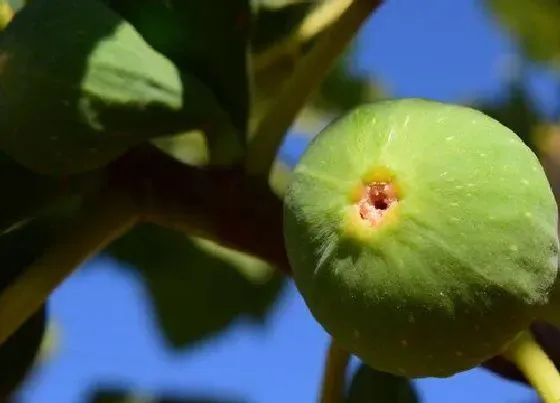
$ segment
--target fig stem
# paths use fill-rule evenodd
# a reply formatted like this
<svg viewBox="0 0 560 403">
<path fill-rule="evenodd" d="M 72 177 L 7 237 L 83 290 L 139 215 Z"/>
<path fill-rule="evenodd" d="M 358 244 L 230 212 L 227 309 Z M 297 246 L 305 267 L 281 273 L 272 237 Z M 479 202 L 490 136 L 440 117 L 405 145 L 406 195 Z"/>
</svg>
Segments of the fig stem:
<svg viewBox="0 0 560 403">
<path fill-rule="evenodd" d="M 560 402 L 560 375 L 555 365 L 532 335 L 529 329 L 519 334 L 503 354 L 506 358 L 515 363 L 520 370 L 526 377 L 545 403 L 556 403 Z"/>
<path fill-rule="evenodd" d="M 272 103 L 262 119 L 258 123 L 249 140 L 247 155 L 245 166 L 247 172 L 256 176 L 268 176 L 275 159 L 276 155 L 285 135 L 309 97 L 321 83 L 337 59 L 369 16 L 381 5 L 382 0 L 352 0 L 336 22 L 330 26 L 307 55 L 299 62 L 299 66 L 291 77 L 285 84 L 277 97 Z"/>
<path fill-rule="evenodd" d="M 346 371 L 350 360 L 350 354 L 344 349 L 332 338 L 327 351 L 321 393 L 320 403 L 340 403 L 344 400 L 345 390 Z"/>
<path fill-rule="evenodd" d="M 5 1 L 7 0 L 0 0 L 0 31 L 4 30 L 10 22 L 14 16 L 14 12 L 10 5 Z"/>
<path fill-rule="evenodd" d="M 102 250 L 105 246 L 131 228 L 137 221 L 138 217 L 137 210 L 133 201 L 119 192 L 113 192 L 109 191 L 85 201 L 82 208 L 59 233 L 40 258 L 22 272 L 18 278 L 0 294 L 0 345 L 25 322 L 40 307 L 59 284 L 86 260 Z"/>
</svg>

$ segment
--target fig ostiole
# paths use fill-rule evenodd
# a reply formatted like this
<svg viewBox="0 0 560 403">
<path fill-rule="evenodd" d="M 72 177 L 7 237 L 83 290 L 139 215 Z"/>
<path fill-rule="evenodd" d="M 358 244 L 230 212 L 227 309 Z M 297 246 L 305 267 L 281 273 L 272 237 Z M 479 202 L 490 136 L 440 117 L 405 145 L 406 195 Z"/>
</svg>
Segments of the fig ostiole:
<svg viewBox="0 0 560 403">
<path fill-rule="evenodd" d="M 557 205 L 547 178 L 537 158 L 515 133 L 494 119 L 472 108 L 416 98 L 391 100 L 359 106 L 331 123 L 310 143 L 295 168 L 285 198 L 284 223 L 285 242 L 296 285 L 314 318 L 342 345 L 374 369 L 409 377 L 446 377 L 478 365 L 501 351 L 536 319 L 544 316 L 556 280 L 559 244 L 557 230 Z"/>
</svg>

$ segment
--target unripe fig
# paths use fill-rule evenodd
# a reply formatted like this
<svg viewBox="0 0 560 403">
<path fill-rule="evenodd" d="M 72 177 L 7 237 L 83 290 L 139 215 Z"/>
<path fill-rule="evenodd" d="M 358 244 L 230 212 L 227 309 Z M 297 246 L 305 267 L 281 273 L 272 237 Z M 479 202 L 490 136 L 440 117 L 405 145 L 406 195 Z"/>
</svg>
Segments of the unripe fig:
<svg viewBox="0 0 560 403">
<path fill-rule="evenodd" d="M 297 165 L 285 197 L 284 228 L 286 248 L 296 284 L 313 316 L 339 343 L 374 369 L 409 377 L 445 377 L 473 367 L 502 351 L 512 339 L 543 313 L 557 275 L 558 246 L 556 201 L 537 157 L 513 132 L 495 120 L 474 109 L 422 99 L 401 99 L 360 106 L 332 123 L 312 141 Z"/>
</svg>

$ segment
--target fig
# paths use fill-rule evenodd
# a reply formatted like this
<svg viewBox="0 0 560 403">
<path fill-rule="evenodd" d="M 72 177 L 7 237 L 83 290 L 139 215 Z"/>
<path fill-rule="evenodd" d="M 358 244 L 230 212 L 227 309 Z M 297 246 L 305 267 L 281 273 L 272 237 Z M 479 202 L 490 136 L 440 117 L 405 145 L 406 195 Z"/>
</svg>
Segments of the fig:
<svg viewBox="0 0 560 403">
<path fill-rule="evenodd" d="M 557 205 L 543 169 L 534 153 L 509 129 L 496 120 L 472 108 L 419 98 L 388 100 L 356 107 L 330 124 L 310 143 L 296 166 L 284 199 L 284 234 L 286 249 L 296 285 L 312 315 L 333 338 L 373 369 L 407 377 L 446 377 L 471 368 L 496 355 L 535 320 L 544 315 L 556 280 L 558 256 Z"/>
</svg>

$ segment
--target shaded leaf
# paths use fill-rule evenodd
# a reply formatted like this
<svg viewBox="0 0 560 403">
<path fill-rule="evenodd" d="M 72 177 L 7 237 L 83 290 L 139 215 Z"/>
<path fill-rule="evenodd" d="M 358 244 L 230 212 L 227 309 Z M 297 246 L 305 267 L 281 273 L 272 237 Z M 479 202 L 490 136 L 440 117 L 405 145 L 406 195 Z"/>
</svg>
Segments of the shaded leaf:
<svg viewBox="0 0 560 403">
<path fill-rule="evenodd" d="M 172 60 L 181 71 L 195 76 L 211 89 L 223 107 L 228 111 L 235 126 L 243 135 L 246 131 L 249 111 L 248 53 L 250 36 L 251 13 L 249 0 L 125 0 L 102 0 L 131 23 L 152 47 Z"/>
<path fill-rule="evenodd" d="M 94 392 L 86 401 L 92 403 L 243 403 L 247 401 L 238 399 L 232 399 L 204 396 L 175 397 L 165 397 L 143 396 L 133 392 L 116 389 L 107 389 Z"/>
<path fill-rule="evenodd" d="M 14 333 L 0 346 L 0 400 L 3 401 L 19 387 L 29 373 L 38 355 L 45 332 L 47 317 L 47 311 L 44 305 L 34 314 Z M 0 291 L 13 282 L 20 273 L 37 258 L 41 255 L 51 238 L 50 227 L 43 222 L 35 221 L 4 234 L 0 238 L 0 261 L 2 265 L 0 269 Z"/>
<path fill-rule="evenodd" d="M 417 393 L 413 385 L 409 379 L 395 376 L 391 374 L 374 370 L 365 364 L 361 364 L 353 377 L 345 403 L 416 403 L 420 401 Z"/>
<path fill-rule="evenodd" d="M 556 0 L 519 0 L 515 1 L 505 0 L 487 0 L 486 3 L 496 18 L 517 40 L 521 46 L 523 52 L 529 57 L 537 61 L 551 62 L 560 68 L 560 23 L 560 3 Z"/>
<path fill-rule="evenodd" d="M 45 173 L 73 173 L 94 169 L 105 165 L 131 147 L 154 137 L 170 135 L 205 126 L 212 121 L 212 128 L 206 131 L 214 159 L 219 162 L 237 158 L 241 151 L 237 133 L 227 114 L 220 106 L 211 91 L 194 76 L 183 74 L 167 59 L 149 46 L 130 24 L 97 0 L 33 0 L 21 10 L 0 37 L 0 147 L 21 163 L 34 170 Z"/>
<path fill-rule="evenodd" d="M 210 242 L 188 237 L 178 232 L 146 224 L 138 227 L 110 245 L 107 252 L 122 263 L 139 272 L 143 278 L 154 303 L 158 321 L 164 334 L 173 347 L 181 348 L 223 331 L 236 319 L 245 318 L 261 322 L 266 316 L 272 305 L 279 295 L 283 281 L 273 268 L 261 261 L 249 256 L 222 247 Z"/>
</svg>

